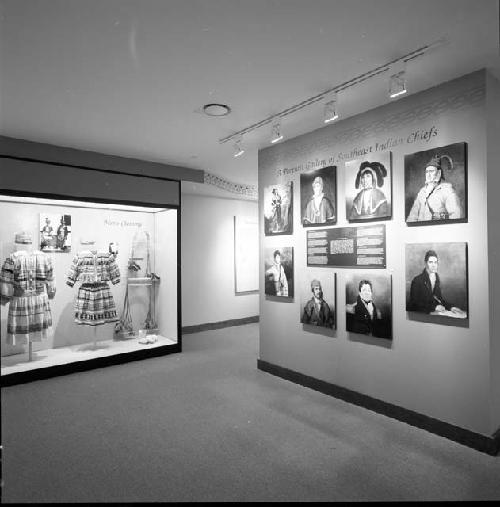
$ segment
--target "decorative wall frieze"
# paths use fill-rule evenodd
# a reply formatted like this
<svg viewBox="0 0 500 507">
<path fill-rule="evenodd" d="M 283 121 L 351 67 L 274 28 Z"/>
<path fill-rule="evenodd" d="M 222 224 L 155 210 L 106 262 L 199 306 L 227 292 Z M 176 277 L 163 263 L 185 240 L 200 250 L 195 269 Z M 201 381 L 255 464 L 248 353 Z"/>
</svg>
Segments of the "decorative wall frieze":
<svg viewBox="0 0 500 507">
<path fill-rule="evenodd" d="M 257 200 L 258 193 L 257 191 L 257 187 L 253 185 L 247 185 L 234 182 L 228 180 L 220 176 L 204 171 L 204 184 L 212 185 L 216 187 L 231 193 L 236 194 L 247 197 L 254 200 Z"/>
</svg>

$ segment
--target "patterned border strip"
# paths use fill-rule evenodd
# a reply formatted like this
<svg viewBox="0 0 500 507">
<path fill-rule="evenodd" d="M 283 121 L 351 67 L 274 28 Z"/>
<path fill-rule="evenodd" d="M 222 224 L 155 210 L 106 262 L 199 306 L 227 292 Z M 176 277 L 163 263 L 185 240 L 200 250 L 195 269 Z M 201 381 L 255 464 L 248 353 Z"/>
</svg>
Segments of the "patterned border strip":
<svg viewBox="0 0 500 507">
<path fill-rule="evenodd" d="M 257 192 L 257 187 L 253 185 L 246 185 L 232 182 L 214 174 L 204 171 L 204 183 L 215 186 L 221 189 L 232 193 L 246 196 L 252 199 L 257 200 L 258 193 Z"/>
<path fill-rule="evenodd" d="M 335 140 L 341 142 L 366 136 L 370 134 L 379 134 L 388 130 L 391 131 L 413 123 L 417 121 L 422 121 L 430 117 L 438 117 L 448 111 L 452 111 L 461 110 L 470 106 L 475 107 L 483 104 L 485 97 L 485 90 L 484 86 L 480 86 L 473 89 L 451 95 L 393 114 L 391 114 L 377 121 L 372 121 L 352 128 L 335 136 Z"/>
</svg>

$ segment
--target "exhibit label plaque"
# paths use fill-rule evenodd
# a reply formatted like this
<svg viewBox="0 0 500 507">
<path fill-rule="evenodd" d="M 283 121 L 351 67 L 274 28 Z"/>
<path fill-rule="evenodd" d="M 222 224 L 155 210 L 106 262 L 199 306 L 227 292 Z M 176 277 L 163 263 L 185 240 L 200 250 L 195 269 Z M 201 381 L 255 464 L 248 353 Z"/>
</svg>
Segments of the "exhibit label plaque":
<svg viewBox="0 0 500 507">
<path fill-rule="evenodd" d="M 385 223 L 369 226 L 334 228 L 313 230 L 307 230 L 307 266 L 313 266 L 324 265 L 342 267 L 371 268 L 386 268 L 386 236 Z"/>
</svg>

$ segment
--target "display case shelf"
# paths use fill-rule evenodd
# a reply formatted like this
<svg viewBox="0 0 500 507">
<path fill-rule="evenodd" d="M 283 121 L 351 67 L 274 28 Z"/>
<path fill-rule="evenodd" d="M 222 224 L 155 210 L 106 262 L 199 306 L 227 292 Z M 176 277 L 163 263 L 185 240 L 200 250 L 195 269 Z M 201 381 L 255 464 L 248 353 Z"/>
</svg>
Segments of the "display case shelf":
<svg viewBox="0 0 500 507">
<path fill-rule="evenodd" d="M 136 286 L 140 285 L 145 286 L 149 286 L 155 284 L 159 284 L 161 279 L 157 279 L 148 277 L 138 277 L 136 278 L 129 278 L 126 283 L 130 286 Z"/>
</svg>

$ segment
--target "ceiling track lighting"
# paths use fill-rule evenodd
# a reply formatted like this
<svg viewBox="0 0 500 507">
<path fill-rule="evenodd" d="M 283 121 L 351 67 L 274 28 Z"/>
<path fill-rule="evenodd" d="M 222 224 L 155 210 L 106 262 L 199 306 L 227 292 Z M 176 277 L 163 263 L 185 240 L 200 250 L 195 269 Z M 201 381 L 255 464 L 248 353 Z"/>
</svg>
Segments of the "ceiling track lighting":
<svg viewBox="0 0 500 507">
<path fill-rule="evenodd" d="M 297 111 L 323 100 L 330 94 L 345 90 L 383 73 L 390 71 L 395 66 L 400 65 L 404 65 L 408 62 L 422 56 L 431 50 L 441 46 L 447 42 L 447 38 L 442 38 L 416 49 L 398 58 L 377 67 L 340 84 L 319 94 L 309 98 L 282 111 L 266 118 L 226 137 L 219 139 L 219 143 L 222 144 L 248 133 L 268 124 L 276 122 Z"/>
<path fill-rule="evenodd" d="M 404 94 L 407 93 L 406 84 L 406 75 L 405 70 L 402 70 L 392 75 L 391 75 L 389 83 L 389 98 L 395 98 Z"/>
<path fill-rule="evenodd" d="M 324 110 L 324 123 L 329 123 L 336 120 L 339 116 L 337 110 L 337 95 L 335 92 L 335 96 L 332 99 L 325 103 Z"/>
<path fill-rule="evenodd" d="M 234 150 L 234 155 L 233 155 L 235 158 L 240 156 L 244 154 L 245 150 L 241 147 L 242 139 L 241 137 L 235 141 L 233 146 Z"/>
<path fill-rule="evenodd" d="M 283 135 L 281 133 L 281 122 L 277 122 L 273 124 L 272 129 L 271 143 L 276 143 L 283 139 Z"/>
</svg>

